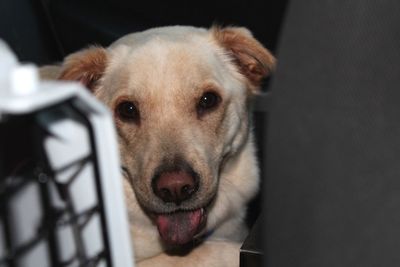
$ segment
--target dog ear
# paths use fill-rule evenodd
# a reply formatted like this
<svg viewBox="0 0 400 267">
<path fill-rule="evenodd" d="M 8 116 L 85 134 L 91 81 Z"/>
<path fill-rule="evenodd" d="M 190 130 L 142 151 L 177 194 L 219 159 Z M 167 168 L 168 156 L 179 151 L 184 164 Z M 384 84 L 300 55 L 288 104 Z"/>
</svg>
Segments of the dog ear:
<svg viewBox="0 0 400 267">
<path fill-rule="evenodd" d="M 238 67 L 240 72 L 250 81 L 249 87 L 252 93 L 257 93 L 263 79 L 271 74 L 275 67 L 276 61 L 275 57 L 259 42 L 256 40 L 248 29 L 241 27 L 228 27 L 222 28 L 214 25 L 211 29 L 212 34 L 219 44 L 232 56 L 235 63 Z"/>
<path fill-rule="evenodd" d="M 107 61 L 107 53 L 105 48 L 99 47 L 90 47 L 86 49 L 72 54 L 66 57 L 63 64 L 61 73 L 58 79 L 61 80 L 73 80 L 81 82 L 85 86 L 93 92 L 94 91 L 98 81 L 104 73 L 106 67 Z"/>
</svg>

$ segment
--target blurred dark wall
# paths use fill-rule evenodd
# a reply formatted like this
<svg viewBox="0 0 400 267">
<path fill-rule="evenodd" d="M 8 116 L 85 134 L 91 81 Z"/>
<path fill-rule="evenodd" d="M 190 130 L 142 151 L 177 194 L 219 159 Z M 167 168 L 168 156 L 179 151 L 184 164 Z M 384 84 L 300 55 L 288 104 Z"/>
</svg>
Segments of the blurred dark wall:
<svg viewBox="0 0 400 267">
<path fill-rule="evenodd" d="M 0 38 L 7 42 L 8 44 L 17 55 L 19 60 L 33 62 L 39 64 L 44 64 L 52 62 L 61 58 L 61 54 L 58 48 L 47 20 L 40 1 L 38 0 L 0 0 Z"/>
<path fill-rule="evenodd" d="M 251 30 L 257 38 L 268 48 L 275 52 L 281 24 L 283 18 L 287 0 L 243 1 L 201 1 L 184 3 L 177 1 L 160 1 L 104 0 L 0 0 L 0 38 L 5 40 L 17 54 L 20 60 L 43 64 L 61 60 L 63 56 L 91 44 L 107 45 L 124 34 L 147 29 L 152 27 L 170 25 L 189 25 L 205 27 L 209 27 L 213 24 L 245 26 Z"/>
<path fill-rule="evenodd" d="M 56 29 L 67 53 L 74 51 L 89 43 L 95 42 L 103 45 L 107 45 L 119 37 L 125 34 L 158 26 L 173 25 L 190 25 L 204 27 L 209 27 L 214 23 L 225 25 L 235 25 L 248 27 L 261 42 L 271 50 L 275 50 L 279 32 L 287 1 L 283 0 L 251 1 L 191 1 L 184 4 L 180 1 L 159 1 L 103 0 L 50 0 L 50 8 Z"/>
</svg>

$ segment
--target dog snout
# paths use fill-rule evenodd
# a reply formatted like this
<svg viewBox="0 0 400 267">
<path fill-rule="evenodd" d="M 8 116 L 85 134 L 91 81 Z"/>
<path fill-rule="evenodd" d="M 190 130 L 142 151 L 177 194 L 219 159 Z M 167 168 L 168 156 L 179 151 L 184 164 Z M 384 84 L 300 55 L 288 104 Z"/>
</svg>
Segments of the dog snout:
<svg viewBox="0 0 400 267">
<path fill-rule="evenodd" d="M 164 202 L 167 203 L 171 202 L 180 205 L 184 201 L 190 199 L 198 189 L 198 181 L 197 176 L 193 173 L 183 170 L 178 170 L 180 171 L 163 172 L 155 177 L 152 184 L 154 193 Z"/>
</svg>

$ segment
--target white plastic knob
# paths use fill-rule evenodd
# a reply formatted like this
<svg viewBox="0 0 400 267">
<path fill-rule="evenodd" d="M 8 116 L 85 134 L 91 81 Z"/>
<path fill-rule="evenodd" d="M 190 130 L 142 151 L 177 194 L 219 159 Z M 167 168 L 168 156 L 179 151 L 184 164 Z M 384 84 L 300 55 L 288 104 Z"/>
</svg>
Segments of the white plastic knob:
<svg viewBox="0 0 400 267">
<path fill-rule="evenodd" d="M 39 76 L 37 68 L 33 65 L 22 65 L 13 69 L 11 73 L 11 94 L 20 96 L 27 95 L 34 93 L 39 87 Z"/>
</svg>

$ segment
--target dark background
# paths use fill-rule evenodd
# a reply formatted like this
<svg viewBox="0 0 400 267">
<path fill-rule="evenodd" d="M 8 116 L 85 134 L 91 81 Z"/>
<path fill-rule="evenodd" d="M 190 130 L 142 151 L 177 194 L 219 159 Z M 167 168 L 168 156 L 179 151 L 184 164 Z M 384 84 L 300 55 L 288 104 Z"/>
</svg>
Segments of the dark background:
<svg viewBox="0 0 400 267">
<path fill-rule="evenodd" d="M 28 61 L 40 64 L 45 64 L 60 60 L 66 55 L 90 44 L 108 45 L 119 37 L 125 34 L 158 26 L 175 25 L 188 25 L 208 27 L 215 23 L 223 25 L 234 25 L 248 27 L 261 42 L 270 50 L 275 51 L 287 0 L 247 1 L 161 1 L 103 0 L 0 0 L 0 37 L 6 41 L 22 61 Z"/>
</svg>

